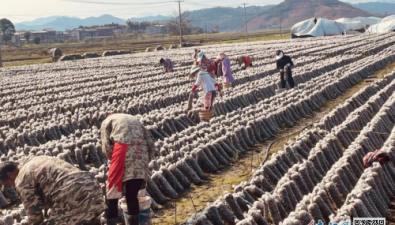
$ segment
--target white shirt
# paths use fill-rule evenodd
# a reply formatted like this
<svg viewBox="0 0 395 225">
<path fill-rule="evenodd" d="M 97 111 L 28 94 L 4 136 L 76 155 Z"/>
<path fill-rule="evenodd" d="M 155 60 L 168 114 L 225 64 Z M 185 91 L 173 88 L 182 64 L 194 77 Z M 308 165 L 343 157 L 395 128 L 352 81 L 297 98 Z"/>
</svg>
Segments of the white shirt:
<svg viewBox="0 0 395 225">
<path fill-rule="evenodd" d="M 212 91 L 217 91 L 217 88 L 213 85 L 217 83 L 217 81 L 210 76 L 206 71 L 202 71 L 198 73 L 196 82 L 195 83 L 196 86 L 202 85 L 201 86 L 205 95 L 209 92 Z"/>
</svg>

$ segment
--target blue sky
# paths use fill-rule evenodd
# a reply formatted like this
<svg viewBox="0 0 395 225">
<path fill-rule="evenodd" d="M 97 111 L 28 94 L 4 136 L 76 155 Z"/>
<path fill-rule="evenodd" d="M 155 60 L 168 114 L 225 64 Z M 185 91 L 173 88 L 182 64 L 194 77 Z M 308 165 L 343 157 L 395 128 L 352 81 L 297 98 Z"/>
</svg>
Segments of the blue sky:
<svg viewBox="0 0 395 225">
<path fill-rule="evenodd" d="M 2 2 L 0 9 L 0 18 L 8 18 L 14 22 L 30 21 L 39 18 L 60 15 L 74 16 L 82 18 L 93 16 L 99 16 L 105 14 L 110 14 L 121 18 L 140 17 L 162 14 L 163 15 L 172 15 L 178 8 L 178 4 L 172 0 L 149 0 L 145 1 L 135 0 L 82 0 L 85 1 L 93 1 L 98 2 L 109 3 L 111 4 L 96 4 L 73 2 L 69 0 L 7 0 Z M 250 5 L 258 5 L 277 4 L 283 1 L 281 0 L 247 0 L 243 1 L 237 0 L 185 0 L 181 5 L 182 10 L 195 10 L 203 8 L 208 8 L 218 6 L 223 6 L 234 7 L 241 6 L 244 2 Z M 365 2 L 373 2 L 378 0 L 342 0 L 346 2 L 356 3 Z M 134 5 L 143 3 L 168 2 L 166 3 L 147 5 Z M 380 2 L 395 2 L 395 0 L 380 0 Z"/>
</svg>

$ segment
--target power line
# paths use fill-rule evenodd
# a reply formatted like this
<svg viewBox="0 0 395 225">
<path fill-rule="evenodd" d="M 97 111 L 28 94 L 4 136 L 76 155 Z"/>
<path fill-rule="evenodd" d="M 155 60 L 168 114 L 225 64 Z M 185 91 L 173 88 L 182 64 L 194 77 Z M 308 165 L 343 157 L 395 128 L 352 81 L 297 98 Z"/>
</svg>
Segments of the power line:
<svg viewBox="0 0 395 225">
<path fill-rule="evenodd" d="M 94 1 L 76 0 L 60 0 L 63 1 L 79 3 L 96 4 L 113 5 L 150 5 L 157 4 L 172 3 L 172 1 L 157 2 L 147 3 L 129 3 L 111 2 L 102 2 Z"/>
</svg>

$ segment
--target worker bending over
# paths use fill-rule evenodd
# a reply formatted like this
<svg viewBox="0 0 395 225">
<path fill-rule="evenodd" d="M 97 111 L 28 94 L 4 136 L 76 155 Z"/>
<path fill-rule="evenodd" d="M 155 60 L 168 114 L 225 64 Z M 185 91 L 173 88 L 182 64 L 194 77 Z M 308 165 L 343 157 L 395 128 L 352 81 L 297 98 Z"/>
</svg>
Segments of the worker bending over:
<svg viewBox="0 0 395 225">
<path fill-rule="evenodd" d="M 285 88 L 286 86 L 287 81 L 290 87 L 290 88 L 294 88 L 295 84 L 294 85 L 294 80 L 292 76 L 292 72 L 291 67 L 295 66 L 294 65 L 290 57 L 286 55 L 284 55 L 283 51 L 279 50 L 275 52 L 277 53 L 276 54 L 277 64 L 276 62 L 277 67 L 280 71 L 281 87 L 281 88 Z"/>
<path fill-rule="evenodd" d="M 215 79 L 212 78 L 207 72 L 203 70 L 198 66 L 195 65 L 191 67 L 190 73 L 190 77 L 195 78 L 196 78 L 196 81 L 192 88 L 192 92 L 194 92 L 198 87 L 199 86 L 203 89 L 204 95 L 204 111 L 209 111 L 212 109 L 215 97 L 216 97 L 216 93 L 217 91 L 221 92 L 221 88 L 220 86 Z"/>
<path fill-rule="evenodd" d="M 165 59 L 161 58 L 159 63 L 162 67 L 163 65 L 164 71 L 164 73 L 167 73 L 175 71 L 173 69 L 174 65 L 172 61 L 168 58 Z"/>
<path fill-rule="evenodd" d="M 108 209 L 108 214 L 107 225 L 116 225 L 118 216 L 118 201 L 123 195 L 124 190 L 129 215 L 127 217 L 129 225 L 139 225 L 139 203 L 137 198 L 139 190 L 146 186 L 146 178 L 148 175 L 148 165 L 154 155 L 155 146 L 148 132 L 138 119 L 128 114 L 111 114 L 102 122 L 101 129 L 102 150 L 111 162 L 108 175 L 107 189 Z"/>
<path fill-rule="evenodd" d="M 233 59 L 236 63 L 238 63 L 242 70 L 244 70 L 250 67 L 253 67 L 252 61 L 250 57 L 246 56 L 238 56 Z M 244 64 L 244 66 L 241 65 Z"/>
<path fill-rule="evenodd" d="M 0 182 L 4 185 L 11 185 L 15 187 L 20 196 L 28 217 L 28 223 L 31 225 L 40 225 L 44 224 L 49 225 L 96 225 L 100 224 L 100 215 L 106 208 L 102 190 L 94 177 L 92 173 L 80 170 L 69 163 L 55 157 L 45 156 L 37 156 L 20 164 L 16 162 L 4 162 L 0 163 Z M 46 218 L 43 213 L 44 209 L 48 214 Z"/>
<path fill-rule="evenodd" d="M 373 152 L 369 152 L 364 156 L 363 160 L 363 164 L 365 168 L 372 166 L 374 162 L 378 162 L 381 164 L 385 164 L 390 161 L 391 161 L 390 157 L 388 153 L 377 149 Z"/>
</svg>

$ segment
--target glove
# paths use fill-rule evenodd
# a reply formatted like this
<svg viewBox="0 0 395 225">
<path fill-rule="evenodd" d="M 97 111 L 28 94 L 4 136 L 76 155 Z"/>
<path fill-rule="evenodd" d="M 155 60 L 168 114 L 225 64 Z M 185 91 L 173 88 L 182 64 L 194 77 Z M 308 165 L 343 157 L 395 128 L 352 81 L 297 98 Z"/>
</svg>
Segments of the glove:
<svg viewBox="0 0 395 225">
<path fill-rule="evenodd" d="M 221 92 L 221 88 L 219 84 L 217 83 L 213 85 L 215 86 L 213 87 L 216 87 L 217 88 L 219 92 Z"/>
<path fill-rule="evenodd" d="M 192 92 L 194 92 L 197 88 L 198 86 L 194 84 L 192 87 Z"/>
<path fill-rule="evenodd" d="M 291 66 L 289 62 L 288 64 L 285 65 L 289 67 Z"/>
</svg>

